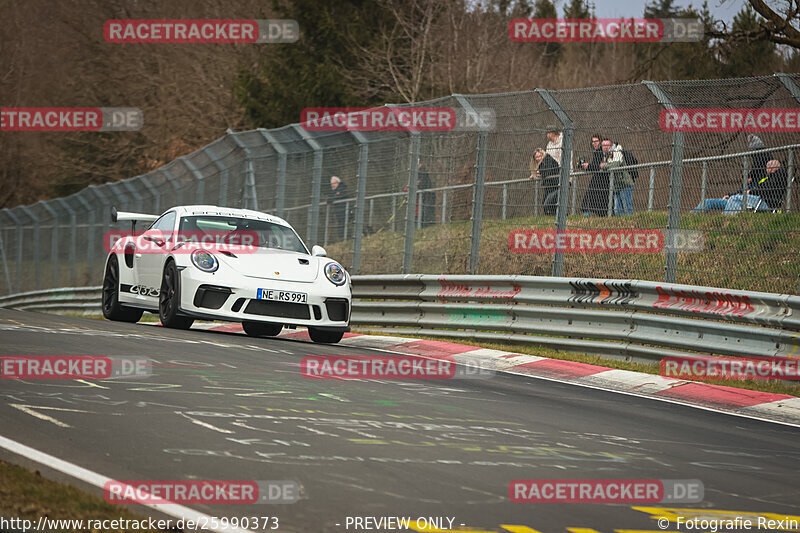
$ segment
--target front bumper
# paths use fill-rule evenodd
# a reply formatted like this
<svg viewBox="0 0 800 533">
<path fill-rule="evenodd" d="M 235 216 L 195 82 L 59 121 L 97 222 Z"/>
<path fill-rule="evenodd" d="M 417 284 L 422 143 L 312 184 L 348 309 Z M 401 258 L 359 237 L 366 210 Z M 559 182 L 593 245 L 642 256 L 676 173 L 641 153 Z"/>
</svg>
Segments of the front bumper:
<svg viewBox="0 0 800 533">
<path fill-rule="evenodd" d="M 324 330 L 349 331 L 349 322 L 351 311 L 351 295 L 349 283 L 339 287 L 335 286 L 322 276 L 314 282 L 304 283 L 246 277 L 238 274 L 222 276 L 203 272 L 191 267 L 180 270 L 181 313 L 192 317 L 215 320 L 261 322 L 297 326 L 315 327 Z M 258 288 L 306 293 L 308 302 L 304 304 L 257 299 Z"/>
</svg>

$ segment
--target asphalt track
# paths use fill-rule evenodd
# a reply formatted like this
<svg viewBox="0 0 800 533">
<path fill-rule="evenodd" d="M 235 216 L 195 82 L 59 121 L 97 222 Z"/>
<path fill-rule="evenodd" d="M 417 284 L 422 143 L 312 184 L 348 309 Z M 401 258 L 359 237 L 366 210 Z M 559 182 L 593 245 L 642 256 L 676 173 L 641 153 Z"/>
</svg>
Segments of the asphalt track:
<svg viewBox="0 0 800 533">
<path fill-rule="evenodd" d="M 214 517 L 278 516 L 281 532 L 345 532 L 346 517 L 451 517 L 455 531 L 559 532 L 574 528 L 659 531 L 656 518 L 671 513 L 687 517 L 715 514 L 709 510 L 765 514 L 800 515 L 800 429 L 675 404 L 522 376 L 499 374 L 487 380 L 353 381 L 304 379 L 298 366 L 303 355 L 386 354 L 378 351 L 282 339 L 255 339 L 232 333 L 172 330 L 152 325 L 135 325 L 0 309 L 0 355 L 94 355 L 150 357 L 155 363 L 154 376 L 135 380 L 74 381 L 0 380 L 0 435 L 105 476 L 119 480 L 224 479 L 255 480 L 296 480 L 302 487 L 302 500 L 290 505 L 190 505 L 193 509 Z M 702 503 L 671 506 L 648 504 L 511 503 L 507 488 L 513 479 L 700 479 L 706 487 Z M 100 494 L 101 490 L 37 465 L 46 474 Z M 29 466 L 33 463 L 1 449 L 1 457 Z M 156 514 L 148 508 L 136 507 L 141 514 Z"/>
</svg>

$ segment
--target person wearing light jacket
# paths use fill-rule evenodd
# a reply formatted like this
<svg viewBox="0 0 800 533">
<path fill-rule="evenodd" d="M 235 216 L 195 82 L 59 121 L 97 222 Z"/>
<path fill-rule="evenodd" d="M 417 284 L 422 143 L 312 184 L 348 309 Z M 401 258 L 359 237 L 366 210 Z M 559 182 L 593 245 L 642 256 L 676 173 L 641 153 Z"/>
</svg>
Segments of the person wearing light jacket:
<svg viewBox="0 0 800 533">
<path fill-rule="evenodd" d="M 634 182 L 628 170 L 621 170 L 614 171 L 615 168 L 625 166 L 621 144 L 617 143 L 606 154 L 606 158 L 605 169 L 613 174 L 614 182 L 614 213 L 619 216 L 630 215 L 634 214 L 633 205 L 633 196 Z"/>
</svg>

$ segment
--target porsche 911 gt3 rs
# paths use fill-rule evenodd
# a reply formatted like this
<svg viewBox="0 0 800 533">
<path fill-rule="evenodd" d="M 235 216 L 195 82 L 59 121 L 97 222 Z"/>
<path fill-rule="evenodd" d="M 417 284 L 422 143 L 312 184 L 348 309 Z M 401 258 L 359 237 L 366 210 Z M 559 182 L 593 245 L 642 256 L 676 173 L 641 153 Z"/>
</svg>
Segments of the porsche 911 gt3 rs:
<svg viewBox="0 0 800 533">
<path fill-rule="evenodd" d="M 186 329 L 197 319 L 223 320 L 241 322 L 246 334 L 254 336 L 275 336 L 285 327 L 306 326 L 314 342 L 337 343 L 349 328 L 351 297 L 350 276 L 339 263 L 327 258 L 324 248 L 315 245 L 310 252 L 292 227 L 281 218 L 250 210 L 198 205 L 173 207 L 160 216 L 112 211 L 112 220 L 138 222 L 151 222 L 149 228 L 142 232 L 118 232 L 109 236 L 109 252 L 104 271 L 102 306 L 104 316 L 111 320 L 137 322 L 145 311 L 158 313 L 163 326 Z"/>
</svg>

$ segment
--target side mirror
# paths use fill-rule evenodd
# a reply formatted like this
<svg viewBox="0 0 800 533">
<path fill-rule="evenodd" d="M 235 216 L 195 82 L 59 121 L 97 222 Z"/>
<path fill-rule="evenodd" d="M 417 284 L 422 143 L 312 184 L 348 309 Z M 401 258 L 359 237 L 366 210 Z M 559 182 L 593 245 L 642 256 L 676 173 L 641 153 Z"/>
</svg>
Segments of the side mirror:
<svg viewBox="0 0 800 533">
<path fill-rule="evenodd" d="M 311 250 L 312 256 L 323 257 L 327 257 L 327 253 L 326 250 L 322 247 L 318 245 L 314 245 Z"/>
</svg>

